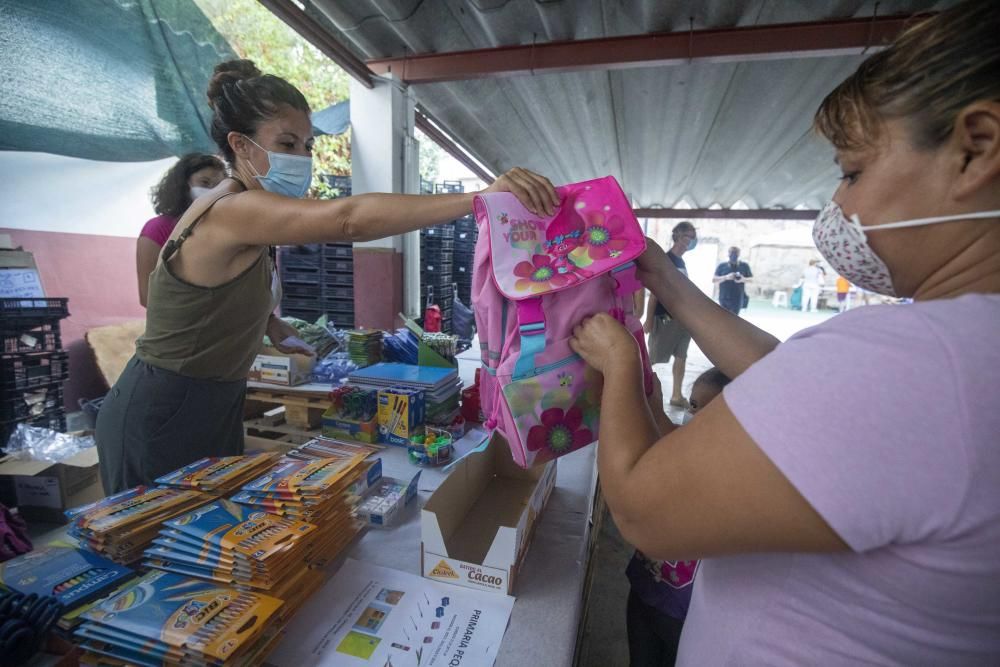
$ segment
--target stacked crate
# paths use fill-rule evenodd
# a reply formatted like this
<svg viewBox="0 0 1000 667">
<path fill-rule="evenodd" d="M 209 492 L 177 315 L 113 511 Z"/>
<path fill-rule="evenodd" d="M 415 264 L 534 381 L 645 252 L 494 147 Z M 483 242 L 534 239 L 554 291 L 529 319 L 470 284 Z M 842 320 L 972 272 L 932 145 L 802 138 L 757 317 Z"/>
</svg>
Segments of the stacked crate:
<svg viewBox="0 0 1000 667">
<path fill-rule="evenodd" d="M 442 331 L 450 333 L 452 329 L 453 277 L 453 258 L 455 239 L 455 226 L 453 222 L 424 229 L 420 232 L 421 250 L 421 302 L 426 305 L 436 304 L 441 308 L 442 318 Z"/>
<path fill-rule="evenodd" d="M 467 306 L 471 307 L 471 296 L 473 265 L 475 248 L 478 237 L 478 228 L 473 216 L 469 215 L 455 221 L 455 239 L 453 269 L 454 273 L 453 278 L 457 288 L 457 294 L 460 300 Z"/>
<path fill-rule="evenodd" d="M 339 328 L 352 328 L 354 324 L 353 253 L 351 244 L 312 244 L 299 246 L 282 247 L 279 256 L 279 263 L 283 289 L 281 315 L 314 322 L 324 314 L 328 316 L 328 322 Z"/>
<path fill-rule="evenodd" d="M 0 354 L 0 450 L 4 446 L 19 422 L 65 432 L 66 424 L 63 396 L 63 385 L 69 374 L 67 353 L 62 349 L 60 321 L 68 315 L 68 300 L 64 298 L 0 298 L 0 336 L 2 343 Z"/>
</svg>

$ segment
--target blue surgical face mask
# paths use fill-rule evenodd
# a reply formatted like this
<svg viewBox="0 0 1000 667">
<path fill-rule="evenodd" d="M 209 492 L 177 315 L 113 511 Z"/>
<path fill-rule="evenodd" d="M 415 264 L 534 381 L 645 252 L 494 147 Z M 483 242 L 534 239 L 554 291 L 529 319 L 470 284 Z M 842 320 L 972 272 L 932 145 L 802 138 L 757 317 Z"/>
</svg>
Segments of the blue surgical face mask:
<svg viewBox="0 0 1000 667">
<path fill-rule="evenodd" d="M 302 198 L 308 191 L 311 184 L 312 170 L 312 157 L 294 155 L 266 150 L 250 138 L 244 135 L 249 141 L 262 150 L 267 152 L 270 166 L 266 175 L 261 176 L 250 161 L 250 165 L 262 187 L 269 192 L 295 198 Z"/>
<path fill-rule="evenodd" d="M 687 246 L 687 250 L 690 251 L 694 250 L 696 248 L 698 241 L 697 237 L 689 239 Z"/>
</svg>

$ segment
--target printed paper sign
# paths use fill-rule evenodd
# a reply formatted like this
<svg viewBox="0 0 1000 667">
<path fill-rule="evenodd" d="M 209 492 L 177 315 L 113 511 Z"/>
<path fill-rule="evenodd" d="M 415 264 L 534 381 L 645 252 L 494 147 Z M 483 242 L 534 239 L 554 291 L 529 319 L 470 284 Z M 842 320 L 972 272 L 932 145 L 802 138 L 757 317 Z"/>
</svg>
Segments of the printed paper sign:
<svg viewBox="0 0 1000 667">
<path fill-rule="evenodd" d="M 278 667 L 320 666 L 467 667 L 487 667 L 494 664 L 513 606 L 514 598 L 493 593 L 481 593 L 431 581 L 415 575 L 348 559 L 332 580 L 300 609 L 287 629 L 285 638 L 267 660 Z"/>
</svg>

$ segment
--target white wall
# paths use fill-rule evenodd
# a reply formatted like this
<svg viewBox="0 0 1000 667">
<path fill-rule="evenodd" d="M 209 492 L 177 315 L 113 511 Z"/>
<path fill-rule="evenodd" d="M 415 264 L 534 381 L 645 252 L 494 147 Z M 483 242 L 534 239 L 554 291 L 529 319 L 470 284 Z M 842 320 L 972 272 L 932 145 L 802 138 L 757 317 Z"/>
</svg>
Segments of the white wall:
<svg viewBox="0 0 1000 667">
<path fill-rule="evenodd" d="M 148 192 L 177 160 L 173 158 L 150 162 L 102 162 L 43 153 L 0 151 L 0 227 L 29 230 L 129 237 L 137 237 L 144 223 L 154 215 Z"/>
</svg>

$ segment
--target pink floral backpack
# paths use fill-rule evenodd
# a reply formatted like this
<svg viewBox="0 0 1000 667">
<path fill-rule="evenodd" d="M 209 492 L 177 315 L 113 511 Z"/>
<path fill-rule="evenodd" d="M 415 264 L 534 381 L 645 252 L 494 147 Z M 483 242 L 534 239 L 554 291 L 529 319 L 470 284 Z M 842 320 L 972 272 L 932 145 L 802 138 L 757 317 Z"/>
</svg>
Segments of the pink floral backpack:
<svg viewBox="0 0 1000 667">
<path fill-rule="evenodd" d="M 474 205 L 479 234 L 475 255 L 472 295 L 480 342 L 483 369 L 480 394 L 487 428 L 499 431 L 508 442 L 515 462 L 526 469 L 593 443 L 598 437 L 601 377 L 568 347 L 573 328 L 587 317 L 600 312 L 610 313 L 632 331 L 642 350 L 647 392 L 651 391 L 651 374 L 640 323 L 633 312 L 633 295 L 639 288 L 634 261 L 645 249 L 645 238 L 619 183 L 611 177 L 557 187 L 561 205 L 552 217 L 533 215 L 510 192 L 476 196 Z"/>
</svg>

